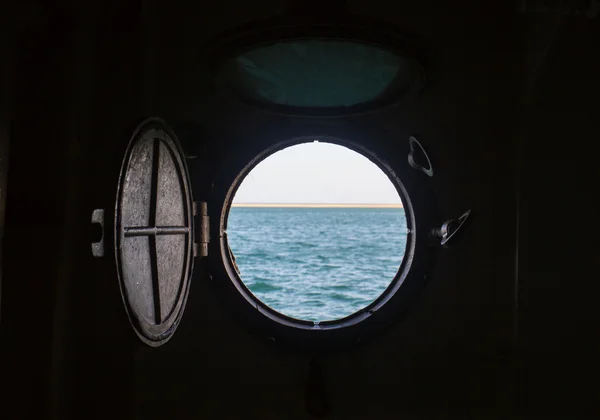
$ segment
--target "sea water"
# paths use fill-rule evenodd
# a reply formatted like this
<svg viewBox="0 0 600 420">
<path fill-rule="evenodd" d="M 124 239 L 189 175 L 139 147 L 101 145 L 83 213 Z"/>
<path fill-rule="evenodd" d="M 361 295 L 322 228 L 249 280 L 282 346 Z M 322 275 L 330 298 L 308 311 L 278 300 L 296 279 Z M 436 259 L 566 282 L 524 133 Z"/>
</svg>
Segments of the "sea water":
<svg viewBox="0 0 600 420">
<path fill-rule="evenodd" d="M 402 208 L 278 208 L 233 207 L 229 213 L 227 233 L 229 245 L 235 257 L 243 282 L 256 297 L 272 309 L 294 318 L 315 321 L 333 320 L 347 316 L 367 306 L 383 293 L 395 276 L 403 259 L 406 244 L 407 230 L 405 214 Z"/>
</svg>

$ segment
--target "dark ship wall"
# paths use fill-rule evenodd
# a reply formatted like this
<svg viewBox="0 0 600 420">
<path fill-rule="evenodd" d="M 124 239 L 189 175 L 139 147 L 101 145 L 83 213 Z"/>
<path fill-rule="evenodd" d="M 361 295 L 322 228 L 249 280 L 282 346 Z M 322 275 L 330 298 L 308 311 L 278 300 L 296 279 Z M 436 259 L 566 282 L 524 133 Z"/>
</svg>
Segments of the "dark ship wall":
<svg viewBox="0 0 600 420">
<path fill-rule="evenodd" d="M 438 253 L 428 284 L 412 311 L 382 336 L 343 351 L 319 356 L 322 373 L 316 393 L 326 401 L 326 418 L 373 418 L 584 414 L 594 409 L 598 313 L 594 302 L 599 288 L 594 271 L 595 229 L 593 140 L 598 138 L 597 102 L 600 95 L 599 20 L 578 13 L 523 11 L 516 4 L 482 4 L 476 1 L 393 3 L 348 1 L 348 11 L 388 21 L 422 38 L 431 52 L 425 88 L 415 100 L 377 113 L 306 125 L 305 120 L 269 114 L 231 103 L 213 92 L 198 53 L 207 40 L 241 24 L 283 13 L 285 5 L 276 1 L 199 3 L 139 1 L 86 3 L 24 4 L 13 7 L 2 46 L 2 108 L 0 136 L 0 218 L 6 204 L 2 243 L 1 348 L 2 418 L 83 417 L 154 418 L 311 418 L 307 400 L 311 355 L 269 343 L 241 324 L 202 269 L 196 269 L 184 317 L 172 341 L 157 349 L 142 345 L 129 328 L 111 261 L 91 258 L 89 229 L 91 210 L 113 204 L 123 144 L 136 120 L 150 115 L 199 127 L 184 142 L 202 157 L 200 169 L 222 183 L 233 177 L 236 163 L 247 161 L 279 134 L 290 136 L 297 130 L 314 134 L 351 131 L 355 127 L 374 134 L 372 142 L 392 151 L 416 132 L 426 143 L 439 175 L 433 181 L 441 216 L 452 217 L 471 207 L 478 217 L 459 243 Z M 407 159 L 392 152 L 386 159 Z"/>
</svg>

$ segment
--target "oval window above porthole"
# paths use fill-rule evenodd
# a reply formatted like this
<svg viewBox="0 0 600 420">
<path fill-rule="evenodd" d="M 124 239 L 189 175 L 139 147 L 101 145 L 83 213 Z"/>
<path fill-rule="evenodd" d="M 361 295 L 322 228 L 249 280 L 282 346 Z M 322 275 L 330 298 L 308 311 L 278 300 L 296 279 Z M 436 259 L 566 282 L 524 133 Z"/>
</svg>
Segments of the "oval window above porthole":
<svg viewBox="0 0 600 420">
<path fill-rule="evenodd" d="M 421 61 L 426 55 L 423 41 L 401 32 L 396 28 L 379 21 L 343 14 L 332 20 L 308 22 L 293 16 L 253 23 L 222 35 L 204 49 L 202 62 L 210 67 L 217 92 L 224 97 L 238 101 L 250 106 L 279 114 L 309 117 L 340 117 L 374 111 L 393 105 L 419 91 L 425 81 L 425 74 Z"/>
<path fill-rule="evenodd" d="M 292 146 L 266 157 L 246 175 L 238 186 L 227 216 L 225 235 L 229 252 L 229 262 L 236 272 L 233 279 L 253 305 L 259 305 L 276 318 L 311 325 L 326 323 L 332 324 L 360 313 L 393 293 L 401 275 L 409 230 L 405 209 L 398 188 L 376 164 L 361 154 L 340 145 L 321 142 L 311 142 Z"/>
<path fill-rule="evenodd" d="M 261 45 L 241 53 L 227 60 L 220 69 L 220 76 L 229 87 L 245 100 L 277 107 L 331 110 L 338 110 L 356 107 L 373 106 L 404 96 L 416 83 L 419 76 L 418 71 L 413 60 L 379 46 L 350 41 L 328 40 L 309 40 L 302 40 L 278 42 L 268 45 Z"/>
</svg>

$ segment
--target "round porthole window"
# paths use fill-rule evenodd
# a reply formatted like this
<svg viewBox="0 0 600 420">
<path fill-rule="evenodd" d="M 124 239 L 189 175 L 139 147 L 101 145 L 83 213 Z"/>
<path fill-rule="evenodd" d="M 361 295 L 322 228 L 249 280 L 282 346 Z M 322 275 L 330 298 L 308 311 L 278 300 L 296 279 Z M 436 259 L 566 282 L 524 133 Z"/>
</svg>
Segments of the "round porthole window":
<svg viewBox="0 0 600 420">
<path fill-rule="evenodd" d="M 375 160 L 345 146 L 324 141 L 309 141 L 287 147 L 265 155 L 242 175 L 232 187 L 223 228 L 224 257 L 231 279 L 248 302 L 278 323 L 303 328 L 334 328 L 359 322 L 387 301 L 399 288 L 409 267 L 413 248 L 410 238 L 411 224 L 411 208 L 402 184 L 389 168 L 382 168 Z"/>
</svg>

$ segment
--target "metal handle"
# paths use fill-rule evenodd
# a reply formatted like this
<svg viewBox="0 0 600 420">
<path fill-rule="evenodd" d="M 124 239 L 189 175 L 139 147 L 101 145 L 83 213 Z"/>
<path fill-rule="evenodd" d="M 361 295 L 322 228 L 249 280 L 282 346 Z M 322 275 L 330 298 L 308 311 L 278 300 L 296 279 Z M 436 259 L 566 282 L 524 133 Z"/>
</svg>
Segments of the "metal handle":
<svg viewBox="0 0 600 420">
<path fill-rule="evenodd" d="M 99 241 L 91 243 L 92 253 L 93 257 L 103 257 L 104 255 L 104 209 L 95 209 L 92 214 L 91 221 L 92 224 L 96 224 L 100 225 L 101 231 L 101 237 Z"/>
<path fill-rule="evenodd" d="M 467 220 L 468 221 L 471 214 L 471 209 L 469 209 L 456 219 L 451 219 L 443 223 L 441 227 L 432 231 L 433 236 L 441 238 L 440 245 L 447 247 L 449 243 L 457 237 L 458 233 L 462 231 L 466 225 Z"/>
<path fill-rule="evenodd" d="M 434 176 L 433 175 L 433 168 L 429 157 L 423 147 L 419 142 L 414 136 L 409 136 L 409 144 L 410 150 L 408 158 L 409 165 L 414 169 L 419 170 L 423 172 L 430 177 Z M 416 161 L 415 156 L 415 151 L 417 147 L 427 162 L 427 168 Z"/>
</svg>

